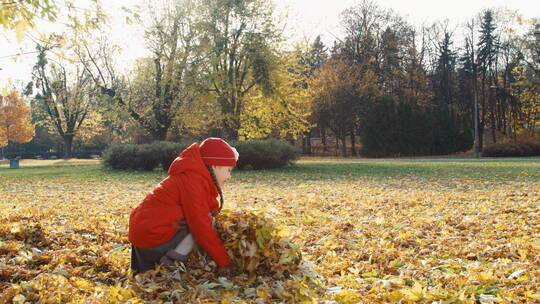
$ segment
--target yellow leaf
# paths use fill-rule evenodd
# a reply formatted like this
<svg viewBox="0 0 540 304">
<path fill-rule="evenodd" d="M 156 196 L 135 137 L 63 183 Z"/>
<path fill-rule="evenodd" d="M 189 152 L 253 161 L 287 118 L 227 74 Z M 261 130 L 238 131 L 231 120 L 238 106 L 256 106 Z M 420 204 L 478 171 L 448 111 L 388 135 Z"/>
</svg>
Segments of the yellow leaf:
<svg viewBox="0 0 540 304">
<path fill-rule="evenodd" d="M 348 270 L 354 275 L 358 275 L 360 271 L 360 269 L 355 267 L 349 267 Z"/>
<path fill-rule="evenodd" d="M 21 227 L 17 225 L 18 226 L 16 226 L 12 228 L 11 227 L 10 233 L 14 234 L 22 232 L 21 231 Z"/>
<path fill-rule="evenodd" d="M 16 38 L 17 42 L 22 42 L 22 41 L 24 38 L 24 36 L 26 29 L 29 25 L 29 23 L 25 20 L 20 20 L 19 22 L 18 20 L 15 26 L 15 30 Z"/>
<path fill-rule="evenodd" d="M 525 260 L 527 259 L 528 251 L 529 250 L 523 249 L 518 249 L 518 253 L 521 259 L 521 260 Z"/>
<path fill-rule="evenodd" d="M 517 279 L 516 278 L 516 282 L 524 282 L 530 280 L 529 276 L 526 275 L 521 277 Z"/>
<path fill-rule="evenodd" d="M 92 284 L 88 281 L 83 279 L 77 278 L 73 278 L 71 281 L 72 284 L 76 287 L 84 291 L 88 291 L 92 286 Z"/>
<path fill-rule="evenodd" d="M 391 302 L 396 303 L 400 301 L 404 296 L 404 295 L 401 290 L 396 290 L 391 292 L 386 294 L 386 295 Z"/>
<path fill-rule="evenodd" d="M 483 283 L 487 283 L 489 284 L 495 282 L 497 279 L 496 275 L 495 277 L 492 272 L 481 272 L 478 277 L 478 280 Z"/>
<path fill-rule="evenodd" d="M 412 288 L 404 289 L 401 290 L 407 300 L 413 301 L 417 301 L 423 299 L 424 295 L 424 291 L 421 284 L 419 282 L 415 282 L 413 287 Z"/>
<path fill-rule="evenodd" d="M 539 300 L 540 300 L 540 293 L 534 293 L 534 294 L 531 292 L 527 292 L 526 295 L 529 298 Z"/>
<path fill-rule="evenodd" d="M 268 288 L 258 288 L 256 291 L 257 296 L 265 300 L 269 300 L 270 298 L 269 292 Z"/>
<path fill-rule="evenodd" d="M 366 272 L 361 275 L 364 278 L 377 277 L 378 275 L 377 271 L 369 271 L 371 272 Z"/>
</svg>

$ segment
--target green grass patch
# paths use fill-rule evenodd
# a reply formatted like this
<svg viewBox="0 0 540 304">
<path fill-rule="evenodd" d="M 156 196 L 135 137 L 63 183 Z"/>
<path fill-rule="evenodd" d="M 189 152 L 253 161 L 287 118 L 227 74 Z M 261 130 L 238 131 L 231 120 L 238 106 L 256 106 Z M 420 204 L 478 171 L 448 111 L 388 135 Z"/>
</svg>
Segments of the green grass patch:
<svg viewBox="0 0 540 304">
<path fill-rule="evenodd" d="M 468 161 L 458 162 L 423 161 L 400 162 L 386 161 L 319 161 L 305 160 L 293 165 L 278 169 L 245 171 L 235 170 L 233 174 L 234 179 L 241 181 L 254 181 L 258 179 L 273 180 L 277 183 L 286 183 L 291 179 L 297 180 L 352 179 L 371 179 L 378 180 L 408 178 L 433 179 L 471 179 L 491 181 L 536 181 L 540 180 L 540 161 L 532 160 L 473 162 Z M 159 168 L 149 172 L 131 170 L 123 171 L 103 168 L 98 161 L 85 162 L 35 161 L 31 163 L 22 163 L 20 169 L 10 169 L 6 166 L 0 166 L 0 178 L 6 180 L 23 180 L 68 179 L 90 181 L 104 181 L 111 178 L 121 178 L 133 181 L 161 180 L 167 174 Z"/>
<path fill-rule="evenodd" d="M 313 161 L 304 161 L 294 165 L 279 169 L 262 171 L 247 171 L 238 173 L 239 178 L 253 178 L 257 176 L 273 177 L 277 179 L 281 177 L 292 176 L 296 179 L 307 180 L 340 179 L 358 178 L 385 179 L 405 178 L 410 177 L 428 179 L 474 179 L 491 181 L 496 180 L 513 180 L 536 181 L 540 180 L 540 161 L 529 161 L 514 161 L 462 162 L 416 161 L 412 162 L 376 161 L 356 161 L 352 162 L 342 161 L 325 162 Z"/>
</svg>

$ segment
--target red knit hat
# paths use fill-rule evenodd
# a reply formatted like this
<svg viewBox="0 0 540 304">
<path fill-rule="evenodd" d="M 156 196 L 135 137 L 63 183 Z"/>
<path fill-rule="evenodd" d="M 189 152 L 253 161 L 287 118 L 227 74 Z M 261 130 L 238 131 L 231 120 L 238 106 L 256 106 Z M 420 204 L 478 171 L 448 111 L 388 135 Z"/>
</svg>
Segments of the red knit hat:
<svg viewBox="0 0 540 304">
<path fill-rule="evenodd" d="M 212 166 L 226 166 L 235 167 L 239 156 L 237 151 L 226 142 L 220 138 L 206 138 L 200 145 L 200 152 L 203 162 L 207 165 Z"/>
</svg>

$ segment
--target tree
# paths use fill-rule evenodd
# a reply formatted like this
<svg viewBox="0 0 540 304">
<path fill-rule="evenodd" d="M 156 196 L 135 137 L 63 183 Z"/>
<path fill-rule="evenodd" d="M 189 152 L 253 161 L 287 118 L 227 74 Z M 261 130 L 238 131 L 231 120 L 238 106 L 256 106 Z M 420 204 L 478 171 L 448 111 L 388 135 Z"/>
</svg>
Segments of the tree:
<svg viewBox="0 0 540 304">
<path fill-rule="evenodd" d="M 378 99 L 381 94 L 393 95 L 398 99 L 405 99 L 406 90 L 404 69 L 407 65 L 403 60 L 408 49 L 406 44 L 412 41 L 410 27 L 398 16 L 391 11 L 379 8 L 375 2 L 366 0 L 342 13 L 342 23 L 346 34 L 345 38 L 334 45 L 331 51 L 331 58 L 346 61 L 348 65 L 347 69 L 353 68 L 357 70 L 357 94 L 355 98 L 354 107 L 348 109 L 353 121 L 348 127 L 347 133 L 351 138 L 352 153 L 356 155 L 355 141 L 369 109 Z M 412 62 L 408 66 L 411 70 L 411 78 L 423 76 L 415 71 L 422 65 Z M 415 91 L 414 85 L 409 85 L 411 92 Z"/>
<path fill-rule="evenodd" d="M 302 73 L 304 75 L 309 78 L 313 76 L 317 70 L 319 70 L 327 59 L 328 59 L 327 48 L 322 41 L 319 34 L 312 43 L 308 47 L 306 51 L 302 53 L 299 60 L 299 64 L 304 67 Z"/>
<path fill-rule="evenodd" d="M 364 73 L 369 72 L 372 77 L 370 85 L 364 80 L 363 87 L 371 87 L 372 92 L 376 87 L 377 94 L 363 94 L 360 100 L 365 105 L 362 110 L 363 114 L 359 116 L 360 120 L 355 125 L 358 130 L 352 131 L 351 136 L 358 132 L 369 108 L 379 100 L 378 96 L 384 94 L 390 99 L 408 103 L 413 106 L 420 105 L 424 106 L 431 101 L 431 90 L 428 77 L 425 72 L 423 60 L 424 53 L 416 48 L 416 33 L 410 25 L 401 17 L 390 10 L 379 8 L 375 2 L 364 0 L 357 5 L 345 11 L 342 16 L 342 21 L 346 34 L 345 38 L 334 47 L 333 56 L 345 58 L 351 62 Z"/>
<path fill-rule="evenodd" d="M 451 34 L 445 30 L 444 35 L 438 46 L 439 48 L 439 56 L 434 76 L 434 84 L 435 102 L 436 104 L 451 105 L 454 103 L 455 94 L 454 93 L 454 76 L 456 64 L 456 54 L 452 49 L 452 42 Z"/>
<path fill-rule="evenodd" d="M 404 50 L 400 65 L 404 71 L 400 72 L 401 83 L 398 85 L 401 86 L 399 99 L 411 105 L 426 108 L 430 106 L 433 101 L 433 87 L 430 81 L 430 76 L 427 68 L 425 64 L 426 48 L 425 42 L 423 42 L 419 50 L 416 44 L 417 37 L 416 32 L 412 31 L 407 35 L 408 39 L 403 46 Z M 425 40 L 423 36 L 421 40 Z"/>
<path fill-rule="evenodd" d="M 374 1 L 364 0 L 357 5 L 345 11 L 342 15 L 342 21 L 346 35 L 344 39 L 337 44 L 334 52 L 361 66 L 365 66 L 376 72 L 378 84 L 385 94 L 389 94 L 401 99 L 405 80 L 403 68 L 405 65 L 403 61 L 410 45 L 414 42 L 414 32 L 411 26 L 406 23 L 404 19 L 390 10 L 380 8 Z"/>
<path fill-rule="evenodd" d="M 171 127 L 174 122 L 181 124 L 177 114 L 182 104 L 194 99 L 200 87 L 200 64 L 202 55 L 198 50 L 198 31 L 195 25 L 193 1 L 186 0 L 182 1 L 165 1 L 161 7 L 149 7 L 149 11 L 154 14 L 151 18 L 152 22 L 146 32 L 145 39 L 152 56 L 140 59 L 133 70 L 134 77 L 126 82 L 118 75 L 111 60 L 112 48 L 105 39 L 102 39 L 97 48 L 90 45 L 90 39 L 83 39 L 83 49 L 77 53 L 78 58 L 83 64 L 95 83 L 100 88 L 102 93 L 112 99 L 114 103 L 118 103 L 150 136 L 154 140 L 165 140 Z"/>
<path fill-rule="evenodd" d="M 474 109 L 473 98 L 473 81 L 476 81 L 473 74 L 475 70 L 474 50 L 474 46 L 471 46 L 471 37 L 467 37 L 465 40 L 465 45 L 462 53 L 458 55 L 458 63 L 456 79 L 456 84 L 455 99 L 457 108 L 463 117 L 467 117 L 470 122 L 471 120 L 470 126 L 474 125 L 474 120 L 473 113 Z"/>
<path fill-rule="evenodd" d="M 526 130 L 529 136 L 533 137 L 538 129 L 540 129 L 540 85 L 538 82 L 534 83 L 534 78 L 539 76 L 531 69 L 527 69 L 524 65 L 518 65 L 513 71 L 513 76 L 516 80 L 511 87 L 511 92 L 513 96 L 517 98 L 520 106 L 520 114 L 517 121 L 522 129 Z"/>
<path fill-rule="evenodd" d="M 456 70 L 457 66 L 457 54 L 453 49 L 452 34 L 449 32 L 447 24 L 436 24 L 434 28 L 440 29 L 439 36 L 435 40 L 437 57 L 432 74 L 432 88 L 434 96 L 433 105 L 430 113 L 432 117 L 433 141 L 431 148 L 431 154 L 447 154 L 463 150 L 469 143 L 466 137 L 469 133 L 468 125 L 461 123 L 470 120 L 469 112 L 465 111 L 470 107 L 461 107 L 457 100 L 459 95 L 457 94 L 458 84 L 456 79 L 458 74 Z M 470 105 L 471 98 L 467 98 L 467 105 Z M 471 67 L 465 62 L 465 66 Z M 469 77 L 465 77 L 470 83 Z M 466 56 L 466 61 L 470 56 Z"/>
<path fill-rule="evenodd" d="M 403 102 L 397 102 L 388 96 L 383 96 L 378 98 L 377 102 L 370 108 L 364 123 L 361 127 L 361 141 L 363 145 L 362 154 L 369 156 L 379 157 L 388 156 L 419 155 L 424 155 L 429 153 L 433 139 L 432 134 L 431 121 L 429 116 L 424 109 L 418 106 Z"/>
<path fill-rule="evenodd" d="M 493 11 L 489 9 L 483 12 L 480 28 L 480 35 L 478 45 L 478 52 L 477 57 L 478 71 L 480 74 L 481 106 L 482 109 L 480 126 L 485 126 L 489 115 L 489 119 L 491 124 L 491 130 L 493 142 L 496 142 L 496 132 L 497 128 L 496 123 L 495 102 L 491 95 L 490 87 L 496 85 L 496 64 L 499 44 L 498 42 L 498 38 L 495 34 L 496 27 L 493 15 Z"/>
<path fill-rule="evenodd" d="M 278 138 L 297 139 L 301 134 L 310 129 L 311 125 L 308 119 L 311 112 L 311 105 L 306 85 L 307 81 L 306 67 L 300 64 L 301 53 L 294 51 L 285 54 L 280 58 L 274 58 L 275 65 L 270 69 L 273 91 L 269 94 L 265 94 L 261 89 L 256 89 L 246 96 L 246 102 L 240 117 L 241 126 L 238 132 L 240 139 L 245 139 L 266 138 L 270 136 Z"/>
<path fill-rule="evenodd" d="M 527 130 L 528 136 L 540 135 L 540 39 L 538 35 L 540 31 L 540 21 L 533 19 L 533 23 L 527 34 L 522 37 L 517 38 L 515 42 L 520 45 L 518 58 L 512 63 L 510 90 L 511 97 L 515 100 L 519 108 L 519 114 L 516 120 L 516 130 L 521 129 Z"/>
<path fill-rule="evenodd" d="M 51 21 L 56 20 L 58 9 L 54 0 L 23 0 L 19 1 L 9 0 L 0 0 L 0 25 L 2 25 L 4 29 L 12 29 L 16 31 L 17 39 L 21 41 L 27 27 L 34 26 L 34 18 L 45 18 Z"/>
<path fill-rule="evenodd" d="M 46 114 L 47 119 L 45 123 L 61 137 L 64 143 L 64 158 L 71 158 L 73 141 L 96 101 L 96 94 L 91 85 L 90 76 L 81 65 L 70 66 L 66 63 L 49 61 L 47 57 L 48 50 L 38 45 L 38 59 L 33 71 L 33 80 L 38 91 L 34 98 L 40 107 Z"/>
<path fill-rule="evenodd" d="M 317 121 L 324 127 L 330 129 L 335 136 L 337 140 L 341 140 L 342 155 L 346 156 L 346 136 L 354 133 L 357 127 L 359 122 L 365 115 L 367 108 L 373 101 L 375 97 L 380 95 L 380 91 L 375 84 L 376 75 L 370 70 L 364 70 L 359 66 L 351 63 L 345 59 L 337 58 L 333 58 L 328 60 L 318 72 L 310 83 L 310 91 L 313 102 L 314 112 Z"/>
<path fill-rule="evenodd" d="M 364 0 L 357 5 L 348 9 L 342 13 L 342 21 L 346 36 L 344 40 L 338 45 L 340 52 L 345 56 L 354 62 L 360 64 L 370 63 L 374 67 L 378 64 L 379 40 L 383 25 L 386 24 L 391 25 L 391 21 L 388 12 L 380 9 L 375 2 Z"/>
<path fill-rule="evenodd" d="M 300 54 L 299 66 L 301 67 L 303 78 L 305 81 L 301 84 L 305 89 L 309 89 L 309 81 L 322 66 L 328 58 L 327 48 L 321 40 L 320 34 L 307 48 L 306 50 L 297 50 Z M 311 140 L 312 128 L 309 128 L 304 134 L 302 141 L 302 149 L 303 153 L 311 154 Z M 326 146 L 326 140 L 325 131 L 320 124 L 319 129 L 322 135 L 323 146 Z M 314 125 L 318 124 L 312 114 L 308 120 Z"/>
<path fill-rule="evenodd" d="M 6 147 L 10 142 L 23 143 L 31 141 L 35 133 L 34 127 L 30 122 L 31 118 L 30 115 L 30 107 L 26 105 L 17 92 L 13 90 L 14 91 L 6 92 L 0 95 L 0 147 Z"/>
<path fill-rule="evenodd" d="M 221 107 L 223 127 L 227 137 L 238 138 L 238 131 L 241 127 L 240 117 L 246 102 L 246 96 L 257 86 L 267 95 L 273 91 L 270 72 L 271 61 L 281 41 L 281 33 L 275 25 L 272 2 L 264 0 L 202 0 L 200 8 L 201 28 L 203 32 L 202 44 L 206 47 L 205 52 L 208 56 L 206 76 L 208 77 L 209 89 Z"/>
</svg>

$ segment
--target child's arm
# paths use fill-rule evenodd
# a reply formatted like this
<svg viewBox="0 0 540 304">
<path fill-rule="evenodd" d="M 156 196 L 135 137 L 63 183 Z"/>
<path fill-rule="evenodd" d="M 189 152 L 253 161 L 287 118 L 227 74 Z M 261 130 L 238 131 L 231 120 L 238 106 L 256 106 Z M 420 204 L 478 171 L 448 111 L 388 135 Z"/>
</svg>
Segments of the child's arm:
<svg viewBox="0 0 540 304">
<path fill-rule="evenodd" d="M 206 193 L 208 193 L 208 189 L 206 189 L 204 183 L 187 183 L 185 187 L 186 192 L 183 196 L 183 210 L 190 230 L 197 243 L 212 257 L 219 267 L 224 267 L 230 264 L 231 261 L 216 231 L 212 226 L 212 217 L 209 215 L 210 211 L 206 201 Z"/>
</svg>

